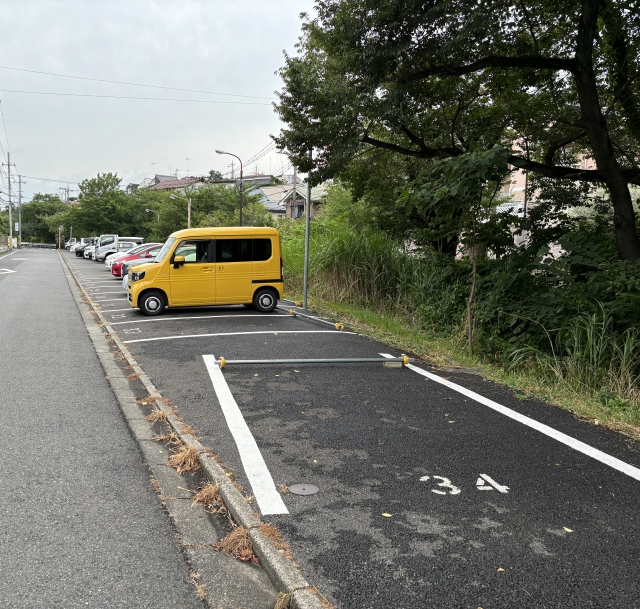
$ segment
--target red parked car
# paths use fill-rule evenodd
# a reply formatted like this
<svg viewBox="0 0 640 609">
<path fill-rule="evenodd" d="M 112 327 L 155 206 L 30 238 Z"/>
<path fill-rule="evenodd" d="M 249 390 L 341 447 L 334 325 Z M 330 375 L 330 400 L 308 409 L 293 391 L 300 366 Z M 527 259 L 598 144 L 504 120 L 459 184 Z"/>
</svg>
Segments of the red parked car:
<svg viewBox="0 0 640 609">
<path fill-rule="evenodd" d="M 131 255 L 120 258 L 112 264 L 111 271 L 114 276 L 118 278 L 122 278 L 122 267 L 123 263 L 138 260 L 145 261 L 149 261 L 153 260 L 164 244 L 149 244 L 149 247 L 142 250 L 133 255 Z"/>
</svg>

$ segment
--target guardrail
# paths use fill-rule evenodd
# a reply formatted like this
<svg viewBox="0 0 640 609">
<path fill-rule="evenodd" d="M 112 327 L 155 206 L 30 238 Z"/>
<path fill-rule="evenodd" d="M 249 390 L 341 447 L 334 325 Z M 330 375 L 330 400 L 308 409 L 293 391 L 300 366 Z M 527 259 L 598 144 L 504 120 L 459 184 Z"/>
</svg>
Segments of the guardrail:
<svg viewBox="0 0 640 609">
<path fill-rule="evenodd" d="M 57 245 L 58 244 L 52 243 L 40 243 L 22 242 L 21 246 L 19 247 L 28 248 L 37 248 L 56 249 Z"/>
</svg>

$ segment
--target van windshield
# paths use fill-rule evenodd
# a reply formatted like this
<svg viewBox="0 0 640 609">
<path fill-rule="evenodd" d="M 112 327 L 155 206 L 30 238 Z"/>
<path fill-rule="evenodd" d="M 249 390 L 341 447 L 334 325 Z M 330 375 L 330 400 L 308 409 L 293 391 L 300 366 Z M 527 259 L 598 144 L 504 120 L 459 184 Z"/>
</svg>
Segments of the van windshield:
<svg viewBox="0 0 640 609">
<path fill-rule="evenodd" d="M 170 237 L 165 243 L 153 262 L 158 263 L 162 262 L 165 257 L 175 243 L 177 238 Z"/>
</svg>

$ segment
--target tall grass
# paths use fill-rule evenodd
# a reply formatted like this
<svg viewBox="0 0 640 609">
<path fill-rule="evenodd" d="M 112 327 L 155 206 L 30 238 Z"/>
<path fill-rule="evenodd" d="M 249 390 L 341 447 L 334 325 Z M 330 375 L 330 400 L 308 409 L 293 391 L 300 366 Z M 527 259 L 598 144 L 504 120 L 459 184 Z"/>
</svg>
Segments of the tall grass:
<svg viewBox="0 0 640 609">
<path fill-rule="evenodd" d="M 382 311 L 394 310 L 414 317 L 418 316 L 431 330 L 462 324 L 464 313 L 459 304 L 459 296 L 468 291 L 466 277 L 455 269 L 437 264 L 432 255 L 425 253 L 412 253 L 401 243 L 381 233 L 366 229 L 357 231 L 347 225 L 315 226 L 310 242 L 310 290 L 319 298 L 329 301 L 366 306 Z M 287 289 L 299 292 L 302 280 L 303 252 L 298 234 L 282 240 Z"/>
<path fill-rule="evenodd" d="M 638 403 L 640 396 L 640 358 L 639 354 L 640 338 L 637 328 L 630 328 L 622 333 L 615 333 L 613 329 L 613 317 L 603 304 L 599 303 L 595 313 L 582 313 L 571 320 L 557 332 L 551 351 L 551 355 L 530 347 L 515 350 L 512 355 L 512 367 L 532 365 L 540 368 L 542 373 L 551 373 L 560 381 L 567 383 L 576 390 L 597 396 L 604 406 L 615 408 L 626 408 Z"/>
</svg>

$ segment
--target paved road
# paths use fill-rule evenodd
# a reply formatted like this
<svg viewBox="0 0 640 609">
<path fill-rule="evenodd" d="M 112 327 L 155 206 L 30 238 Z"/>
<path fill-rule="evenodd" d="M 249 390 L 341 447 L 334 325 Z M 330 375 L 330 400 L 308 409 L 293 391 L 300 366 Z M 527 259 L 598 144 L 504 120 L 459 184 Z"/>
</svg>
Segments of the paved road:
<svg viewBox="0 0 640 609">
<path fill-rule="evenodd" d="M 640 450 L 637 442 L 575 419 L 568 413 L 534 400 L 520 400 L 509 390 L 471 375 L 435 371 L 419 361 L 414 368 L 395 370 L 376 365 L 227 365 L 223 377 L 255 439 L 273 485 L 313 484 L 321 489 L 313 496 L 282 495 L 286 514 L 268 508 L 265 518 L 283 530 L 305 575 L 340 608 L 494 607 L 637 607 L 640 590 L 637 568 L 640 557 L 640 526 L 637 507 L 640 496 Z M 375 357 L 389 348 L 349 332 L 281 312 L 263 316 L 241 307 L 170 310 L 163 317 L 148 319 L 128 307 L 125 296 L 101 265 L 70 258 L 93 297 L 150 377 L 236 475 L 241 484 L 265 506 L 246 444 L 231 434 L 228 422 L 237 417 L 203 356 L 249 359 L 336 357 Z M 438 383 L 445 376 L 455 387 Z"/>
<path fill-rule="evenodd" d="M 83 325 L 56 252 L 36 250 L 18 251 L 0 259 L 0 333 L 2 349 L 0 368 L 0 406 L 4 443 L 0 465 L 0 574 L 0 606 L 8 608 L 61 607 L 149 608 L 168 607 L 192 608 L 203 607 L 189 581 L 188 569 L 168 518 L 153 489 L 136 444 L 130 436 Z"/>
</svg>

